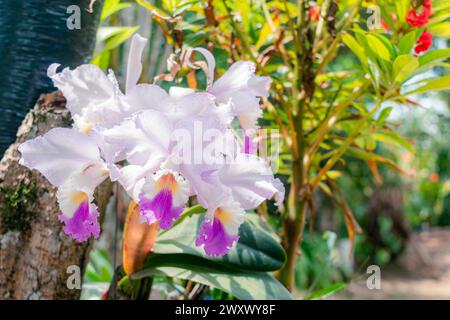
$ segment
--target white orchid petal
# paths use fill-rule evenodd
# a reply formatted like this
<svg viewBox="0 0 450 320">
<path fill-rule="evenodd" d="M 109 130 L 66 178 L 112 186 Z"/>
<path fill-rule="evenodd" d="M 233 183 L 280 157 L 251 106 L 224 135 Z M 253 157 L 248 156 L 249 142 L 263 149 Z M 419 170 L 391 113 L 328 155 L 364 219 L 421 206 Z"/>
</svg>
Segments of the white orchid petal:
<svg viewBox="0 0 450 320">
<path fill-rule="evenodd" d="M 39 171 L 53 184 L 57 186 L 62 184 L 72 175 L 79 172 L 89 164 L 97 162 L 100 157 L 98 148 L 94 140 L 86 135 L 71 129 L 65 128 L 54 128 L 44 135 L 25 142 L 19 148 L 21 155 L 20 163 L 31 169 L 35 169 Z"/>
<path fill-rule="evenodd" d="M 247 89 L 249 80 L 254 76 L 255 69 L 255 65 L 251 62 L 247 61 L 238 61 L 233 64 L 213 85 L 209 91 L 211 93 L 217 97 L 219 102 L 226 103 L 230 95 L 237 91 Z"/>
<path fill-rule="evenodd" d="M 189 67 L 193 69 L 199 69 L 199 67 L 190 61 L 191 56 L 193 52 L 197 52 L 201 54 L 202 54 L 206 61 L 207 65 L 207 75 L 206 73 L 208 84 L 212 83 L 214 80 L 215 65 L 216 65 L 214 57 L 210 51 L 204 48 L 198 47 L 194 48 L 189 48 L 186 53 L 185 60 L 185 64 Z"/>
<path fill-rule="evenodd" d="M 232 190 L 233 198 L 239 202 L 245 210 L 251 209 L 256 207 L 261 204 L 264 200 L 269 199 L 277 195 L 277 204 L 281 204 L 284 198 L 284 188 L 282 184 L 279 180 L 274 178 L 271 168 L 260 158 L 254 155 L 248 154 L 239 154 L 233 162 L 225 166 L 219 171 L 220 181 L 226 186 Z"/>
<path fill-rule="evenodd" d="M 70 110 L 72 115 L 77 114 L 81 114 L 83 109 L 104 104 L 112 104 L 112 100 L 115 96 L 115 86 L 100 68 L 94 65 L 82 65 L 72 70 L 66 68 L 59 73 L 56 73 L 56 70 L 59 65 L 53 64 L 49 66 L 47 73 L 52 80 L 54 84 L 63 94 L 67 101 L 66 107 Z"/>
<path fill-rule="evenodd" d="M 132 37 L 130 49 L 128 57 L 127 69 L 126 86 L 126 91 L 127 95 L 132 88 L 136 86 L 142 72 L 142 65 L 141 60 L 143 51 L 147 42 L 147 39 L 143 37 L 136 33 Z"/>
</svg>

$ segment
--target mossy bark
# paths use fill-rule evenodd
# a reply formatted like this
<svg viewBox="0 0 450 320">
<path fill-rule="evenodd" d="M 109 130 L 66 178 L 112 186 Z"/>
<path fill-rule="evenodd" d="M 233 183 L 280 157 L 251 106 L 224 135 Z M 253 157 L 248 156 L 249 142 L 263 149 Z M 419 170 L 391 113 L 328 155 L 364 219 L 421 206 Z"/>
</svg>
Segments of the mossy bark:
<svg viewBox="0 0 450 320">
<path fill-rule="evenodd" d="M 67 285 L 71 274 L 67 273 L 67 268 L 72 265 L 79 266 L 82 275 L 87 262 L 92 240 L 81 244 L 74 241 L 63 232 L 63 225 L 58 219 L 59 211 L 56 199 L 56 189 L 41 175 L 35 171 L 31 171 L 19 164 L 20 155 L 17 149 L 22 142 L 43 134 L 55 127 L 66 127 L 70 125 L 70 118 L 69 113 L 65 106 L 65 98 L 57 92 L 41 96 L 33 110 L 28 113 L 17 133 L 16 142 L 9 147 L 0 163 L 0 300 L 7 299 L 78 299 L 80 295 L 80 289 L 70 289 Z M 104 213 L 111 191 L 111 184 L 108 180 L 97 189 L 96 200 L 100 212 Z"/>
</svg>

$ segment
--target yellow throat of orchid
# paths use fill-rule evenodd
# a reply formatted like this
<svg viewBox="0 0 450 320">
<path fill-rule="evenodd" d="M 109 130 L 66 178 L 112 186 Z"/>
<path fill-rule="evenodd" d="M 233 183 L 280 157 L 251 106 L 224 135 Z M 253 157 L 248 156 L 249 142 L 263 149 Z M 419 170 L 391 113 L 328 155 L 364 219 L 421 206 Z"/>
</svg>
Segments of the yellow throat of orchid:
<svg viewBox="0 0 450 320">
<path fill-rule="evenodd" d="M 175 177 L 172 173 L 165 173 L 164 175 L 160 177 L 156 183 L 156 187 L 158 191 L 162 190 L 163 189 L 167 189 L 171 191 L 173 193 L 177 192 L 179 189 L 179 185 Z"/>
</svg>

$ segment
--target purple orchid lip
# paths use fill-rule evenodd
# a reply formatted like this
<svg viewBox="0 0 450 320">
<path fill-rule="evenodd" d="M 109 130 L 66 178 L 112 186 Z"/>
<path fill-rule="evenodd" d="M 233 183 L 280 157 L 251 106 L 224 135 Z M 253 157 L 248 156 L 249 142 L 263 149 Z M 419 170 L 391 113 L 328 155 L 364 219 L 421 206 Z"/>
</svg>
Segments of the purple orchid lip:
<svg viewBox="0 0 450 320">
<path fill-rule="evenodd" d="M 210 256 L 222 256 L 228 253 L 230 249 L 234 242 L 238 241 L 239 236 L 235 235 L 229 235 L 226 231 L 223 225 L 219 219 L 214 218 L 212 222 L 208 220 L 206 220 L 202 223 L 201 228 L 199 235 L 196 240 L 196 246 L 204 245 L 204 249 L 206 254 Z"/>
<path fill-rule="evenodd" d="M 69 218 L 62 213 L 59 217 L 60 221 L 64 222 L 65 225 L 63 229 L 65 233 L 74 239 L 80 242 L 86 242 L 92 234 L 96 240 L 99 236 L 100 232 L 100 226 L 97 219 L 98 219 L 99 213 L 96 208 L 87 201 L 82 201 L 79 206 L 71 218 Z"/>
<path fill-rule="evenodd" d="M 244 135 L 244 139 L 242 148 L 242 152 L 246 154 L 256 154 L 256 152 L 258 149 L 258 143 L 253 141 L 251 136 L 246 133 Z"/>
<path fill-rule="evenodd" d="M 166 188 L 162 188 L 152 199 L 147 199 L 144 194 L 141 195 L 139 203 L 140 213 L 146 220 L 150 224 L 158 220 L 161 228 L 165 230 L 169 229 L 173 224 L 173 222 L 179 218 L 183 210 L 183 206 L 177 207 L 173 207 L 173 199 L 172 192 Z"/>
</svg>

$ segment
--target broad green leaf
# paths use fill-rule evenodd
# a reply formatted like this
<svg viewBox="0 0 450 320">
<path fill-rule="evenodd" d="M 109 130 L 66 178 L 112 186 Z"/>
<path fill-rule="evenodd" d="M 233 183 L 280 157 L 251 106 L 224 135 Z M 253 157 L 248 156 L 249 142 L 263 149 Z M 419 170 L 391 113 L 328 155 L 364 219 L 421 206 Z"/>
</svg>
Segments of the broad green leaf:
<svg viewBox="0 0 450 320">
<path fill-rule="evenodd" d="M 417 58 L 413 56 L 409 55 L 399 55 L 395 60 L 393 66 L 394 79 L 394 83 L 402 83 L 409 78 L 409 77 L 415 70 L 419 65 L 419 62 Z"/>
<path fill-rule="evenodd" d="M 138 279 L 161 274 L 172 277 L 194 281 L 220 289 L 240 299 L 246 300 L 253 299 L 269 300 L 284 299 L 293 299 L 290 294 L 270 273 L 244 271 L 227 267 L 212 260 L 209 260 L 198 256 L 186 254 L 152 254 L 149 258 L 146 265 L 146 269 L 135 274 L 130 277 L 132 279 Z"/>
<path fill-rule="evenodd" d="M 195 246 L 195 241 L 199 231 L 199 227 L 204 215 L 195 215 L 186 218 L 183 222 L 160 234 L 153 248 L 153 252 L 158 253 L 184 253 L 199 256 L 213 260 L 221 264 L 245 270 L 258 271 L 274 271 L 280 269 L 284 263 L 285 259 L 285 254 L 274 233 L 271 234 L 268 226 L 264 227 L 264 222 L 255 214 L 247 213 L 245 223 L 241 225 L 239 232 L 240 237 L 236 246 L 232 248 L 228 254 L 220 258 L 211 258 L 206 256 L 202 248 Z"/>
<path fill-rule="evenodd" d="M 430 51 L 419 57 L 420 66 L 423 66 L 431 62 L 433 62 L 448 59 L 450 56 L 450 48 L 444 48 L 446 49 L 441 49 Z"/>
<path fill-rule="evenodd" d="M 324 299 L 346 288 L 347 284 L 342 282 L 338 282 L 330 286 L 313 292 L 304 298 L 306 300 Z"/>
<path fill-rule="evenodd" d="M 388 49 L 391 56 L 393 57 L 397 56 L 395 47 L 393 46 L 390 40 L 383 35 L 378 33 L 372 33 L 372 35 L 376 37 L 384 44 L 385 48 L 387 48 Z"/>
<path fill-rule="evenodd" d="M 399 56 L 400 55 L 410 54 L 416 42 L 417 38 L 417 33 L 415 30 L 408 33 L 401 38 L 398 45 L 399 52 Z"/>
<path fill-rule="evenodd" d="M 420 87 L 409 92 L 405 93 L 405 95 L 424 93 L 431 91 L 437 91 L 450 90 L 450 75 L 449 75 L 438 78 L 435 78 L 424 81 L 426 84 Z"/>
<path fill-rule="evenodd" d="M 390 61 L 392 57 L 391 51 L 389 49 L 384 42 L 377 37 L 371 34 L 370 34 L 366 36 L 368 43 L 372 50 L 376 53 L 379 58 L 385 61 Z"/>
<path fill-rule="evenodd" d="M 342 36 L 343 43 L 344 42 L 349 49 L 354 53 L 363 65 L 364 66 L 368 65 L 367 64 L 367 58 L 365 54 L 364 48 L 360 45 L 358 43 L 350 34 L 346 33 Z"/>
</svg>

